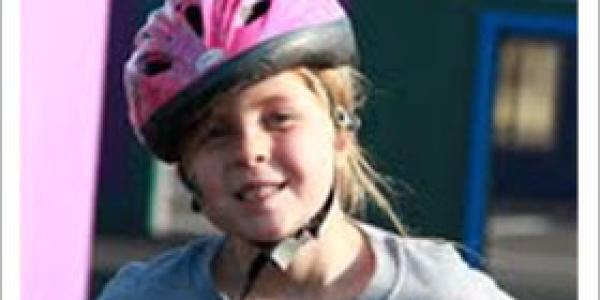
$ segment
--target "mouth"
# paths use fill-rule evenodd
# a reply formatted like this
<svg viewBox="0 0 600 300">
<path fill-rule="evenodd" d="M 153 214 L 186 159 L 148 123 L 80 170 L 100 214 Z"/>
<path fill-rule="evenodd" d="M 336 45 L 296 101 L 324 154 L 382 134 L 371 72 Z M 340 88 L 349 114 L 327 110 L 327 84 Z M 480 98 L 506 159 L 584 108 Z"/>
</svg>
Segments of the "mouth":
<svg viewBox="0 0 600 300">
<path fill-rule="evenodd" d="M 282 190 L 288 185 L 287 180 L 282 182 L 278 183 L 273 182 L 251 183 L 244 184 L 239 190 L 234 193 L 234 197 L 241 202 L 258 202 L 263 201 L 267 199 L 276 194 Z"/>
</svg>

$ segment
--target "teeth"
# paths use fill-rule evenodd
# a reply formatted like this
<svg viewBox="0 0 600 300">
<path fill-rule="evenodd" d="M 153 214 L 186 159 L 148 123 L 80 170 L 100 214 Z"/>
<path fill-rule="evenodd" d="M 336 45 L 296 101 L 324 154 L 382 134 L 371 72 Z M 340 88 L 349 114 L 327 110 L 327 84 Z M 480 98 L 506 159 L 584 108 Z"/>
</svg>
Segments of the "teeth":
<svg viewBox="0 0 600 300">
<path fill-rule="evenodd" d="M 279 190 L 279 186 L 274 186 L 270 185 L 268 186 L 264 186 L 254 187 L 238 193 L 238 198 L 242 201 L 244 201 L 267 198 Z"/>
</svg>

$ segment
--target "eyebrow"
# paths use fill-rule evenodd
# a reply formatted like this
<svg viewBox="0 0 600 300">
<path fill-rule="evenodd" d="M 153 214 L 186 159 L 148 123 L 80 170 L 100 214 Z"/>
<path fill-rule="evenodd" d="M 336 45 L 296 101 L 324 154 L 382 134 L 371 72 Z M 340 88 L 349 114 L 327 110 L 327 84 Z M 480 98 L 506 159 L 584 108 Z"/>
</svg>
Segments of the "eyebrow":
<svg viewBox="0 0 600 300">
<path fill-rule="evenodd" d="M 305 83 L 310 90 L 318 97 L 327 102 L 331 99 L 327 88 L 323 82 L 314 72 L 309 69 L 300 68 L 293 73 L 298 75 Z"/>
<path fill-rule="evenodd" d="M 270 95 L 257 99 L 251 103 L 245 105 L 241 105 L 230 100 L 229 103 L 222 103 L 219 106 L 218 104 L 205 113 L 202 118 L 198 118 L 196 121 L 196 127 L 197 129 L 217 123 L 223 122 L 233 117 L 233 108 L 236 107 L 241 111 L 258 109 L 266 105 L 270 105 L 271 103 L 284 101 L 289 102 L 289 97 L 284 96 L 278 93 Z"/>
<path fill-rule="evenodd" d="M 244 108 L 253 109 L 258 108 L 264 105 L 268 105 L 273 103 L 282 102 L 291 102 L 289 101 L 293 100 L 288 97 L 278 93 L 277 93 L 264 97 L 262 97 L 245 106 Z"/>
</svg>

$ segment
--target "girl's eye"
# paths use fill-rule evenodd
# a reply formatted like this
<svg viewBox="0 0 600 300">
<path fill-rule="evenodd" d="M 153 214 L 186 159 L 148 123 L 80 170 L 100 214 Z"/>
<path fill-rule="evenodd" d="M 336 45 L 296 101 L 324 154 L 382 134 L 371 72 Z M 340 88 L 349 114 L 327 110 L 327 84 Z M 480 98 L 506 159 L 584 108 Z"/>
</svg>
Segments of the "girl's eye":
<svg viewBox="0 0 600 300">
<path fill-rule="evenodd" d="M 295 116 L 291 113 L 287 112 L 274 112 L 270 114 L 269 114 L 266 119 L 266 123 L 267 127 L 275 129 L 280 129 L 288 126 L 295 120 Z"/>
<path fill-rule="evenodd" d="M 210 139 L 223 137 L 229 134 L 230 130 L 225 126 L 212 126 L 208 131 L 206 136 Z"/>
<path fill-rule="evenodd" d="M 222 125 L 213 125 L 208 128 L 207 127 L 201 135 L 201 141 L 204 143 L 212 141 L 218 139 L 223 138 L 227 136 L 232 132 L 231 129 L 226 126 Z"/>
</svg>

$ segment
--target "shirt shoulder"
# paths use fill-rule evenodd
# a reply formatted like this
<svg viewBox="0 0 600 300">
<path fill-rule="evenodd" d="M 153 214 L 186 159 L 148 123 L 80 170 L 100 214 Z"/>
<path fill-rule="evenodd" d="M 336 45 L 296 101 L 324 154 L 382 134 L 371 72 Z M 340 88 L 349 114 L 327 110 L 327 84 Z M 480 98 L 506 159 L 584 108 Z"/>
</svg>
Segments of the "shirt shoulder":
<svg viewBox="0 0 600 300">
<path fill-rule="evenodd" d="M 143 299 L 147 300 L 162 299 L 191 299 L 192 295 L 213 294 L 214 285 L 211 285 L 210 272 L 210 261 L 222 243 L 223 238 L 219 236 L 204 236 L 194 240 L 182 247 L 171 250 L 143 262 L 131 262 L 122 267 L 104 288 L 99 300 L 128 299 Z"/>
<path fill-rule="evenodd" d="M 487 299 L 501 300 L 506 299 L 513 299 L 500 288 L 491 277 L 480 270 L 472 268 L 463 260 L 452 243 L 447 241 L 411 238 L 403 240 L 406 269 L 406 292 L 425 295 L 437 299 L 460 299 L 464 300 Z"/>
<path fill-rule="evenodd" d="M 363 226 L 372 243 L 380 243 L 374 247 L 376 259 L 390 262 L 382 267 L 387 268 L 386 275 L 394 274 L 394 285 L 385 299 L 397 299 L 401 298 L 414 299 L 438 299 L 451 300 L 492 299 L 496 300 L 513 299 L 498 286 L 491 277 L 479 270 L 471 268 L 461 257 L 451 242 L 440 240 L 421 238 L 403 237 L 369 225 Z"/>
</svg>

